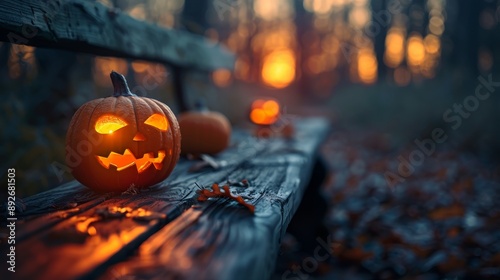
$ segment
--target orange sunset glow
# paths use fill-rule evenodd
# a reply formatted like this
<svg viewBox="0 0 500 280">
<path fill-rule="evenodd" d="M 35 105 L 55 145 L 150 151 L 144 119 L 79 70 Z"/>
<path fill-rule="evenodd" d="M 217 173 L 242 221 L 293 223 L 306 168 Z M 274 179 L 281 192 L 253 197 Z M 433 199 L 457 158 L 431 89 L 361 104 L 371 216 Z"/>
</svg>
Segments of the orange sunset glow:
<svg viewBox="0 0 500 280">
<path fill-rule="evenodd" d="M 216 24 L 203 32 L 210 41 L 223 44 L 236 54 L 235 68 L 233 72 L 223 69 L 212 72 L 211 79 L 214 85 L 220 88 L 226 88 L 240 81 L 259 84 L 278 90 L 289 88 L 304 75 L 314 80 L 324 80 L 324 74 L 335 76 L 346 72 L 351 83 L 372 84 L 379 82 L 378 72 L 380 68 L 390 68 L 390 79 L 394 84 L 402 86 L 410 84 L 415 76 L 432 78 L 439 64 L 442 36 L 445 30 L 445 19 L 443 2 L 438 0 L 428 0 L 427 7 L 429 16 L 425 30 L 416 31 L 411 29 L 400 14 L 391 15 L 391 21 L 385 29 L 386 35 L 381 57 L 375 54 L 381 51 L 375 49 L 374 39 L 380 32 L 380 19 L 374 18 L 370 0 L 304 0 L 302 9 L 311 15 L 311 28 L 305 33 L 298 29 L 296 20 L 297 8 L 293 1 L 283 0 L 270 1 L 264 0 L 256 0 L 232 6 L 222 19 L 221 24 L 230 24 L 232 28 L 220 30 Z M 105 85 L 107 72 L 112 68 L 122 72 L 133 71 L 138 79 L 152 68 L 147 63 L 131 61 L 127 66 L 127 61 L 114 58 L 97 58 L 95 62 L 94 79 L 101 85 Z M 168 14 L 154 19 L 159 25 L 174 26 L 182 10 L 182 1 L 173 1 L 178 4 L 156 4 L 158 9 L 168 9 Z M 148 14 L 144 4 L 138 4 L 127 9 L 128 13 L 136 18 L 148 20 Z M 370 24 L 378 25 L 373 35 L 367 31 Z M 337 82 L 332 82 L 328 86 L 333 88 Z"/>
<path fill-rule="evenodd" d="M 276 88 L 283 88 L 287 86 L 292 83 L 295 78 L 295 58 L 294 54 L 292 50 L 284 50 L 282 51 L 277 51 L 273 52 L 264 58 L 264 65 L 262 71 L 262 78 L 265 84 L 269 85 Z"/>
</svg>

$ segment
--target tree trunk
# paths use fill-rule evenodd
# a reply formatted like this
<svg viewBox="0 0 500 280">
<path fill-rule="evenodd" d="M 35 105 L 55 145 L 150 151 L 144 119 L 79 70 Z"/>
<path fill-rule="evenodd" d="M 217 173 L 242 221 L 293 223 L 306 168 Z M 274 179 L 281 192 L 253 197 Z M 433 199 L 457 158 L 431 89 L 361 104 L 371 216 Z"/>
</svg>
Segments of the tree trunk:
<svg viewBox="0 0 500 280">
<path fill-rule="evenodd" d="M 305 70 L 307 57 L 307 48 L 308 42 L 304 41 L 304 37 L 307 31 L 310 30 L 311 16 L 305 9 L 302 0 L 294 0 L 295 16 L 296 34 L 297 42 L 296 61 L 296 67 L 297 87 L 301 95 L 305 98 L 310 98 L 310 77 Z"/>
<path fill-rule="evenodd" d="M 374 41 L 374 48 L 376 56 L 378 63 L 378 81 L 384 81 L 387 71 L 384 61 L 385 43 L 387 32 L 390 22 L 386 22 L 386 17 L 385 15 L 389 13 L 387 9 L 386 0 L 371 0 L 372 14 L 372 21 L 378 28 L 372 30 L 377 31 L 373 39 Z"/>
<path fill-rule="evenodd" d="M 455 82 L 459 84 L 455 87 L 463 89 L 463 82 L 468 81 L 475 80 L 479 74 L 478 67 L 479 35 L 480 31 L 479 22 L 479 15 L 483 5 L 483 1 L 469 0 L 462 1 L 457 1 L 453 4 L 458 6 L 458 12 L 453 22 L 446 27 L 452 29 L 449 31 L 454 47 L 452 51 L 450 65 L 461 77 L 455 77 Z"/>
<path fill-rule="evenodd" d="M 0 82 L 2 82 L 7 81 L 9 76 L 8 71 L 8 63 L 10 51 L 11 44 L 3 43 L 4 44 L 0 44 L 0 66 L 1 64 L 0 71 Z"/>
<path fill-rule="evenodd" d="M 189 31 L 193 33 L 200 34 L 204 34 L 204 33 L 208 26 L 207 21 L 207 11 L 209 6 L 209 2 L 212 3 L 212 1 L 206 0 L 185 0 L 184 7 L 182 13 L 182 17 L 181 21 L 184 27 Z"/>
</svg>

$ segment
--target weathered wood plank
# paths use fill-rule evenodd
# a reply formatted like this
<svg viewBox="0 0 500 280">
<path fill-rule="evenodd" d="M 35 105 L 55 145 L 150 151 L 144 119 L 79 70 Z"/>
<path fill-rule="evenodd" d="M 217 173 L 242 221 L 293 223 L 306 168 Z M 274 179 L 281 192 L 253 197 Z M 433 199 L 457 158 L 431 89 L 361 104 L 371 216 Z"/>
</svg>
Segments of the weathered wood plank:
<svg viewBox="0 0 500 280">
<path fill-rule="evenodd" d="M 219 181 L 227 177 L 234 169 L 263 151 L 265 147 L 264 143 L 258 143 L 248 138 L 248 134 L 235 132 L 233 146 L 216 159 L 225 163 L 224 167 L 216 171 L 208 170 L 196 173 L 187 173 L 193 162 L 182 160 L 167 180 L 155 186 L 137 193 L 125 193 L 105 196 L 106 200 L 102 201 L 103 196 L 98 196 L 89 202 L 99 201 L 103 203 L 97 203 L 82 211 L 66 216 L 49 213 L 28 221 L 21 228 L 21 235 L 31 236 L 18 246 L 18 263 L 24 268 L 15 276 L 30 279 L 71 279 L 87 276 L 92 277 L 100 273 L 112 262 L 126 258 L 131 249 L 135 249 L 145 238 L 153 234 L 162 226 L 178 216 L 194 203 L 195 190 L 194 183 L 206 184 L 213 181 Z M 26 200 L 29 206 L 34 201 L 42 201 L 44 197 L 59 201 L 69 196 L 68 186 L 63 186 L 61 196 L 53 190 Z M 45 228 L 40 228 L 40 224 L 54 220 L 58 221 Z M 81 193 L 81 185 L 73 187 L 77 193 Z M 33 258 L 33 252 L 40 252 L 37 257 Z"/>
<path fill-rule="evenodd" d="M 51 190 L 26 198 L 23 203 L 25 208 L 24 212 L 17 214 L 21 220 L 19 233 L 16 237 L 21 241 L 32 235 L 36 234 L 40 231 L 48 228 L 75 215 L 79 214 L 101 203 L 105 200 L 121 194 L 111 194 L 100 195 L 87 188 L 76 181 L 72 181 Z M 149 191 L 155 191 L 155 193 L 147 193 L 146 195 L 156 194 L 161 191 L 165 195 L 173 196 L 178 191 L 185 191 L 189 189 L 177 188 L 170 187 L 180 185 L 187 181 L 195 182 L 197 178 L 213 172 L 209 169 L 195 173 L 188 173 L 188 170 L 194 162 L 181 158 L 172 173 L 165 181 L 150 188 Z M 233 146 L 216 158 L 223 163 L 224 161 L 228 168 L 233 168 L 253 155 L 263 149 L 263 145 L 255 145 L 252 140 L 246 139 L 249 136 L 245 133 L 234 131 L 232 140 Z M 243 153 L 238 153 L 234 151 L 243 151 Z M 177 193 L 177 195 L 182 195 L 182 193 Z M 2 209 L 3 212 L 7 209 Z"/>
<path fill-rule="evenodd" d="M 251 215 L 246 209 L 232 202 L 221 200 L 203 203 L 201 208 L 191 208 L 150 238 L 140 246 L 137 256 L 111 267 L 100 279 L 127 277 L 138 279 L 158 278 L 163 279 L 267 279 L 273 271 L 281 239 L 292 217 L 299 205 L 312 167 L 316 148 L 327 132 L 326 123 L 316 120 L 311 122 L 304 122 L 297 130 L 302 132 L 294 141 L 277 145 L 269 145 L 270 149 L 236 170 L 231 176 L 236 180 L 245 179 L 250 180 L 250 187 L 233 189 L 234 194 L 251 197 L 250 201 L 256 204 L 255 216 Z"/>
<path fill-rule="evenodd" d="M 142 245 L 139 250 L 139 256 L 110 268 L 107 273 L 100 279 L 105 279 L 112 275 L 123 277 L 132 276 L 140 279 L 155 276 L 165 279 L 267 279 L 273 270 L 283 229 L 287 224 L 282 215 L 283 209 L 283 200 L 263 190 L 253 190 L 255 197 L 249 202 L 256 203 L 256 213 L 253 217 L 247 210 L 234 203 L 222 200 L 211 202 L 198 209 L 192 208 L 176 219 L 176 224 L 169 224 Z M 264 168 L 253 170 L 257 173 L 261 172 L 266 175 L 266 184 L 278 184 L 283 183 L 283 175 L 287 170 L 280 167 L 274 168 L 276 172 L 269 172 Z M 300 172 L 296 166 L 293 172 Z M 182 225 L 177 224 L 182 220 Z"/>
<path fill-rule="evenodd" d="M 190 68 L 204 70 L 213 70 L 219 68 L 233 69 L 235 59 L 233 55 L 219 44 L 212 43 L 201 36 L 177 30 L 163 28 L 149 23 L 137 20 L 117 10 L 111 10 L 98 2 L 81 0 L 62 1 L 58 0 L 1 0 L 0 5 L 0 41 L 34 46 L 54 48 L 105 56 L 122 57 L 164 63 L 184 68 Z"/>
<path fill-rule="evenodd" d="M 180 162 L 173 174 L 164 182 L 154 187 L 138 193 L 126 193 L 109 197 L 65 218 L 49 212 L 38 219 L 54 218 L 59 220 L 17 245 L 17 263 L 22 269 L 14 276 L 29 279 L 71 279 L 85 277 L 94 278 L 107 271 L 104 277 L 126 274 L 143 275 L 149 271 L 168 274 L 171 278 L 177 275 L 188 278 L 195 278 L 194 272 L 201 271 L 208 265 L 210 272 L 200 278 L 210 278 L 215 275 L 221 275 L 228 279 L 239 276 L 242 270 L 250 277 L 264 276 L 272 271 L 280 239 L 299 203 L 310 172 L 312 158 L 315 150 L 326 131 L 327 123 L 315 119 L 297 122 L 298 135 L 292 140 L 274 139 L 258 140 L 237 129 L 234 135 L 235 145 L 220 156 L 220 160 L 226 161 L 224 167 L 216 171 L 208 170 L 198 173 L 187 173 L 191 163 L 186 161 Z M 195 182 L 205 186 L 216 182 L 223 183 L 228 179 L 235 180 L 248 179 L 252 184 L 248 187 L 235 188 L 233 192 L 244 196 L 257 205 L 256 216 L 250 215 L 247 209 L 228 201 L 209 201 L 187 211 L 193 204 L 197 205 Z M 70 197 L 72 186 L 66 185 L 61 188 L 61 194 L 54 190 L 26 200 L 28 206 L 35 202 L 42 202 L 45 196 L 57 201 Z M 196 268 L 178 270 L 177 255 L 184 255 Z M 138 259 L 123 262 L 109 269 L 114 263 L 126 260 L 135 249 L 146 239 Z M 182 246 L 171 251 L 163 246 L 162 239 L 170 246 L 179 242 Z M 205 234 L 212 237 L 200 245 Z M 81 192 L 81 187 L 73 186 L 76 193 Z M 37 219 L 25 223 L 28 227 Z M 190 222 L 193 214 L 200 215 Z M 99 196 L 87 203 L 103 198 Z M 222 242 L 229 236 L 229 243 Z M 147 239 L 156 232 L 155 237 Z"/>
</svg>

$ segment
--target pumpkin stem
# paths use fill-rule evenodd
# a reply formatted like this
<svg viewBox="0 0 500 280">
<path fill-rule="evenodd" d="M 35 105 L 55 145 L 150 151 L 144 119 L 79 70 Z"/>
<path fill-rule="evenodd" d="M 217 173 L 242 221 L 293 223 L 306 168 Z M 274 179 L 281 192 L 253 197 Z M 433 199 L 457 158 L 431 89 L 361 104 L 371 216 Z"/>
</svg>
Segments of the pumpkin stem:
<svg viewBox="0 0 500 280">
<path fill-rule="evenodd" d="M 111 79 L 113 84 L 114 90 L 113 96 L 115 97 L 124 96 L 137 96 L 131 92 L 128 86 L 127 82 L 125 78 L 122 74 L 112 71 L 110 74 Z"/>
</svg>

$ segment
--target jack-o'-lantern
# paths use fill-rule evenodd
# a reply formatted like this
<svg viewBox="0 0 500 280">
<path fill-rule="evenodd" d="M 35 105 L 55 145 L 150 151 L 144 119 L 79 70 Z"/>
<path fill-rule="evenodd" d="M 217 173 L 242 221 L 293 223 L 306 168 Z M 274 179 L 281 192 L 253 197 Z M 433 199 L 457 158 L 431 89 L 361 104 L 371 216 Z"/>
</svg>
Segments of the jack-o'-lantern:
<svg viewBox="0 0 500 280">
<path fill-rule="evenodd" d="M 176 118 L 168 106 L 156 100 L 137 96 L 131 93 L 124 76 L 113 71 L 110 75 L 114 88 L 114 94 L 110 97 L 98 99 L 88 102 L 80 107 L 72 118 L 66 139 L 67 152 L 66 161 L 76 179 L 84 185 L 98 192 L 123 191 L 133 186 L 138 188 L 150 186 L 164 180 L 172 171 L 178 160 L 180 152 L 180 130 Z"/>
<path fill-rule="evenodd" d="M 274 100 L 266 100 L 258 99 L 253 102 L 251 106 L 250 119 L 253 123 L 260 125 L 271 125 L 275 123 L 279 119 L 280 111 L 280 107 L 278 102 Z"/>
<path fill-rule="evenodd" d="M 200 102 L 197 103 L 197 111 L 191 111 L 183 113 L 179 117 L 179 121 L 182 137 L 182 154 L 189 154 L 198 155 L 203 154 L 216 154 L 224 150 L 229 146 L 231 133 L 231 126 L 229 120 L 221 113 L 210 111 Z"/>
</svg>

